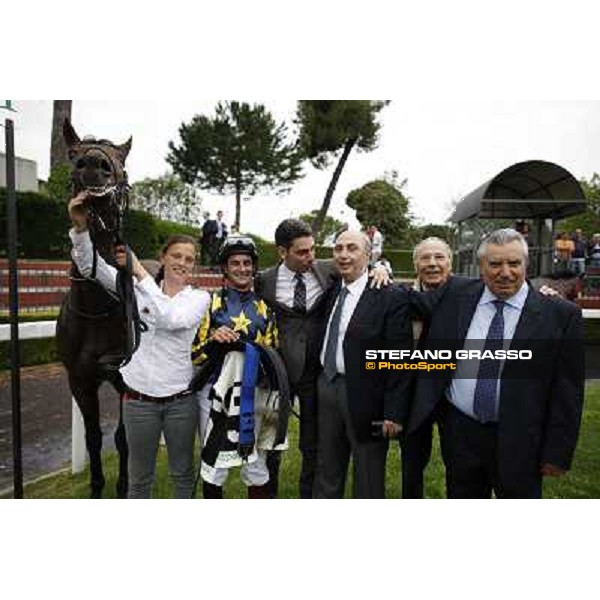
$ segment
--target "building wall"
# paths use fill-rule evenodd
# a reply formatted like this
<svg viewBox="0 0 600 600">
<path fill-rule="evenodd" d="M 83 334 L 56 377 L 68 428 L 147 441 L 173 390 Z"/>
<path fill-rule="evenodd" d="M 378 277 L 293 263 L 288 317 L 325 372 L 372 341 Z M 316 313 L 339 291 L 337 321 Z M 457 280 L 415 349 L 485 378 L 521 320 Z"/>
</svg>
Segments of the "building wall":
<svg viewBox="0 0 600 600">
<path fill-rule="evenodd" d="M 18 157 L 15 157 L 15 179 L 17 191 L 38 191 L 37 164 L 35 161 Z M 6 155 L 0 152 L 0 187 L 6 187 Z"/>
</svg>

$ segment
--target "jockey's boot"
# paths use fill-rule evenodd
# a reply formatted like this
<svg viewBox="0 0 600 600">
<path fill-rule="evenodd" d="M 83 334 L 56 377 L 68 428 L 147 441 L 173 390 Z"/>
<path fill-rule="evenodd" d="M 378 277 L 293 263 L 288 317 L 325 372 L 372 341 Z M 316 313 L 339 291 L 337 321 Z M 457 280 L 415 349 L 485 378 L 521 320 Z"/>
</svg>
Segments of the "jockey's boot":
<svg viewBox="0 0 600 600">
<path fill-rule="evenodd" d="M 260 486 L 247 486 L 248 494 L 248 499 L 270 499 L 271 497 L 270 491 L 268 483 Z"/>
<path fill-rule="evenodd" d="M 203 482 L 203 495 L 204 499 L 223 499 L 223 488 L 220 486 L 208 483 L 209 482 Z"/>
</svg>

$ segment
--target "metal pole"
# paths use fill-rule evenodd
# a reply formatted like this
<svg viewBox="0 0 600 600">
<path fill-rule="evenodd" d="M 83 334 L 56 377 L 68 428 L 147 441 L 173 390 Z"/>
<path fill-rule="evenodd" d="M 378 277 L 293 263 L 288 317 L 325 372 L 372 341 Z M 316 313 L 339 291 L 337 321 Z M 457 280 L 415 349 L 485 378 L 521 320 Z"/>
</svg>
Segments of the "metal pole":
<svg viewBox="0 0 600 600">
<path fill-rule="evenodd" d="M 14 126 L 11 119 L 5 119 L 6 153 L 7 219 L 7 230 L 9 277 L 9 310 L 11 331 L 10 348 L 12 403 L 13 478 L 13 498 L 23 498 L 22 442 L 21 437 L 21 411 L 20 378 L 19 338 L 18 323 L 18 288 L 17 265 L 17 211 L 15 185 Z"/>
</svg>

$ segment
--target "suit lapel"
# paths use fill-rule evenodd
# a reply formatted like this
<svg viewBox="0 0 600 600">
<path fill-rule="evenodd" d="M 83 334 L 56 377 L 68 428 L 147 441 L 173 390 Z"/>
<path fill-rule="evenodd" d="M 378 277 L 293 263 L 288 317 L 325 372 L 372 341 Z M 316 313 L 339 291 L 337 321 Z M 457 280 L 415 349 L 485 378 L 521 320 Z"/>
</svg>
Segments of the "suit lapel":
<svg viewBox="0 0 600 600">
<path fill-rule="evenodd" d="M 262 273 L 263 284 L 263 288 L 262 293 L 264 299 L 273 304 L 276 302 L 276 285 L 278 274 L 279 267 L 277 266 Z"/>
<path fill-rule="evenodd" d="M 458 325 L 457 340 L 464 340 L 466 336 L 478 302 L 483 292 L 484 287 L 483 282 L 471 291 L 459 296 L 458 309 Z"/>
<path fill-rule="evenodd" d="M 532 338 L 539 329 L 542 324 L 542 314 L 540 301 L 533 289 L 529 286 L 529 291 L 518 322 L 513 338 L 513 340 L 523 340 Z"/>
<path fill-rule="evenodd" d="M 358 323 L 369 323 L 374 310 L 373 305 L 375 301 L 375 292 L 370 287 L 370 280 L 361 295 L 350 320 L 347 327 L 346 336 L 356 328 Z"/>
<path fill-rule="evenodd" d="M 312 268 L 312 271 L 324 292 L 328 287 L 325 274 L 323 271 L 322 265 L 318 262 L 314 260 Z"/>
</svg>

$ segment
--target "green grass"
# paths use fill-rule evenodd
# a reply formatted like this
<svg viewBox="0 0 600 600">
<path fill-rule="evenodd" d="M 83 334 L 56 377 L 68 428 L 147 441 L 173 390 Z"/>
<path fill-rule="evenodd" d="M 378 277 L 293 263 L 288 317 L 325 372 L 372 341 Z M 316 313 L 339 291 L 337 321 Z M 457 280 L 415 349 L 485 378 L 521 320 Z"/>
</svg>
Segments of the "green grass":
<svg viewBox="0 0 600 600">
<path fill-rule="evenodd" d="M 579 441 L 571 471 L 564 477 L 556 479 L 546 478 L 544 488 L 544 498 L 600 498 L 600 383 L 591 383 L 586 386 L 586 399 Z M 25 498 L 88 498 L 89 474 L 85 472 L 76 476 L 65 472 L 25 486 Z M 293 417 L 290 423 L 290 448 L 283 456 L 280 477 L 280 498 L 297 498 L 300 463 L 300 454 L 297 448 L 298 440 L 298 423 Z M 438 440 L 435 439 L 432 460 L 426 471 L 426 497 L 431 498 L 445 498 L 444 471 L 440 456 Z M 390 444 L 388 459 L 386 493 L 389 498 L 399 498 L 401 493 L 400 474 L 400 461 L 398 443 Z M 172 498 L 172 489 L 167 470 L 165 450 L 161 448 L 158 461 L 156 482 L 153 494 L 155 498 Z M 114 499 L 117 463 L 116 454 L 110 453 L 105 456 L 105 468 L 107 479 L 104 497 Z M 225 490 L 226 498 L 246 498 L 246 491 L 239 477 L 238 468 L 229 475 Z M 350 496 L 351 480 L 346 487 L 346 497 Z"/>
</svg>

